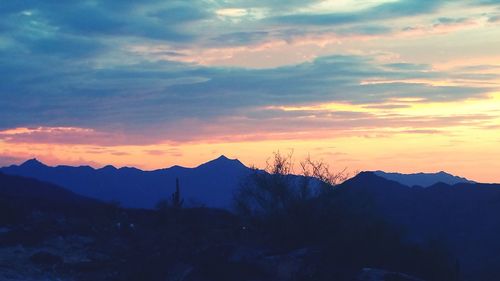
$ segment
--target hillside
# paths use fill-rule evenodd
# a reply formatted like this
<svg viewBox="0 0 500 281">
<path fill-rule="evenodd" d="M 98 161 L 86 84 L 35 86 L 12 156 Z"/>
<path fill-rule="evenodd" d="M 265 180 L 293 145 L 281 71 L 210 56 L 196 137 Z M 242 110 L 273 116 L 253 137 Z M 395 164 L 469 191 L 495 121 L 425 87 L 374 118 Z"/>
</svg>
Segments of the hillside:
<svg viewBox="0 0 500 281">
<path fill-rule="evenodd" d="M 202 208 L 143 210 L 122 208 L 85 198 L 51 184 L 32 179 L 0 174 L 0 214 L 6 215 L 0 222 L 0 280 L 18 281 L 33 280 L 99 280 L 204 281 L 238 280 L 285 281 L 296 279 L 315 281 L 332 280 L 348 281 L 357 280 L 373 280 L 373 276 L 379 276 L 379 280 L 420 280 L 400 271 L 431 277 L 433 273 L 447 274 L 448 270 L 428 261 L 421 262 L 429 268 L 422 269 L 412 261 L 422 258 L 429 259 L 435 251 L 406 244 L 387 227 L 381 227 L 363 217 L 354 215 L 349 208 L 314 207 L 325 197 L 304 201 L 308 216 L 285 214 L 285 219 L 272 225 L 255 224 L 240 216 L 221 210 Z M 309 228 L 300 227 L 303 223 L 315 223 Z M 323 231 L 327 231 L 320 240 L 314 238 Z M 290 245 L 287 237 L 299 238 Z M 379 265 L 384 269 L 372 269 Z M 297 220 L 287 220 L 297 216 Z"/>
<path fill-rule="evenodd" d="M 370 203 L 366 205 L 367 212 L 379 214 L 389 222 L 395 225 L 399 225 L 409 239 L 418 243 L 427 243 L 427 241 L 435 241 L 444 245 L 458 260 L 462 266 L 465 276 L 472 279 L 466 280 L 495 280 L 500 278 L 500 271 L 496 270 L 495 264 L 500 263 L 500 258 L 497 254 L 500 250 L 500 240 L 497 236 L 500 231 L 500 222 L 497 217 L 500 212 L 500 185 L 485 184 L 460 183 L 453 185 L 438 183 L 426 188 L 420 187 L 410 188 L 397 182 L 388 180 L 369 172 L 363 172 L 338 187 L 345 200 L 354 204 L 365 201 Z"/>
</svg>

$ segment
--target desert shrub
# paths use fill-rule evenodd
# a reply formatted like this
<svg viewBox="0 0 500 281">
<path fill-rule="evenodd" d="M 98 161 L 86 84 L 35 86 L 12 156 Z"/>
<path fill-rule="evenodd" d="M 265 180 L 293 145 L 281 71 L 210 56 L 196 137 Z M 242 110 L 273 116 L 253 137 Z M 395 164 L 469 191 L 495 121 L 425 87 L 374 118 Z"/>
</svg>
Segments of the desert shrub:
<svg viewBox="0 0 500 281">
<path fill-rule="evenodd" d="M 235 196 L 235 206 L 240 217 L 253 231 L 255 239 L 265 243 L 269 247 L 279 252 L 289 252 L 295 249 L 304 248 L 318 249 L 320 258 L 311 263 L 312 271 L 311 280 L 346 280 L 364 267 L 384 268 L 388 270 L 405 272 L 430 280 L 447 280 L 450 275 L 450 266 L 449 259 L 445 252 L 435 247 L 420 246 L 407 243 L 402 229 L 389 224 L 374 211 L 372 198 L 360 196 L 352 196 L 336 188 L 337 184 L 346 179 L 345 169 L 333 174 L 327 165 L 321 162 L 316 162 L 308 158 L 300 163 L 302 177 L 293 176 L 293 163 L 291 155 L 275 153 L 272 161 L 264 171 L 255 169 L 253 174 L 246 179 Z"/>
</svg>

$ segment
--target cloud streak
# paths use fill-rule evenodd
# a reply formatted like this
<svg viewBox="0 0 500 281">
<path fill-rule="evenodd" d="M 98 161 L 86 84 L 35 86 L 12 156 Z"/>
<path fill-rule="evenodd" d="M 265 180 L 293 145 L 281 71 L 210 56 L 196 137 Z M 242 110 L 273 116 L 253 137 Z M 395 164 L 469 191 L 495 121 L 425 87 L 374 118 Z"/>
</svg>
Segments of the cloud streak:
<svg viewBox="0 0 500 281">
<path fill-rule="evenodd" d="M 75 127 L 102 130 L 120 130 L 126 133 L 142 133 L 162 127 L 167 138 L 169 128 L 180 122 L 188 120 L 213 120 L 230 116 L 238 116 L 256 108 L 274 105 L 290 105 L 335 102 L 358 104 L 383 104 L 390 100 L 401 98 L 417 98 L 424 102 L 442 102 L 462 100 L 475 97 L 480 98 L 492 89 L 487 87 L 469 86 L 447 86 L 433 85 L 432 81 L 456 75 L 463 78 L 492 80 L 499 77 L 495 74 L 477 77 L 472 74 L 429 71 L 427 66 L 401 64 L 391 65 L 381 65 L 369 58 L 356 56 L 333 56 L 316 59 L 312 62 L 270 69 L 254 69 L 202 67 L 172 62 L 141 63 L 101 68 L 85 66 L 61 65 L 56 69 L 39 72 L 41 65 L 30 65 L 33 69 L 25 68 L 22 75 L 11 72 L 10 77 L 1 87 L 3 100 L 0 106 L 0 127 L 4 129 L 20 127 Z M 8 60 L 0 68 L 2 72 L 10 72 L 19 62 Z M 365 83 L 372 79 L 380 79 L 378 83 Z M 424 82 L 413 82 L 416 78 Z"/>
<path fill-rule="evenodd" d="M 381 20 L 389 18 L 395 19 L 393 18 L 412 16 L 423 14 L 428 14 L 434 12 L 446 2 L 444 1 L 420 0 L 402 0 L 398 1 L 385 3 L 359 11 L 353 12 L 343 12 L 308 14 L 296 14 L 280 16 L 274 18 L 273 21 L 291 24 L 308 25 L 339 25 L 372 21 Z"/>
</svg>

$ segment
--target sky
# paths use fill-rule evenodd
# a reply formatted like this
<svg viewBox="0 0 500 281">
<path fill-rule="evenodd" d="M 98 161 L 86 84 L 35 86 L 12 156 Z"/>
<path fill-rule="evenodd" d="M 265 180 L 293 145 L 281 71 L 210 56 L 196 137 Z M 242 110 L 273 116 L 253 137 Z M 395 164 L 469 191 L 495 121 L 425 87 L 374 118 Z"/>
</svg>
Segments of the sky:
<svg viewBox="0 0 500 281">
<path fill-rule="evenodd" d="M 192 167 L 223 154 L 261 168 L 273 152 L 293 153 L 297 161 L 306 156 L 329 163 L 332 169 L 426 172 L 445 171 L 479 181 L 500 183 L 500 0 L 311 0 L 198 0 L 182 1 L 84 0 L 80 1 L 38 0 L 20 0 L 0 2 L 0 165 L 15 164 L 34 157 L 48 164 L 134 166 L 145 169 L 163 168 L 177 164 Z"/>
</svg>

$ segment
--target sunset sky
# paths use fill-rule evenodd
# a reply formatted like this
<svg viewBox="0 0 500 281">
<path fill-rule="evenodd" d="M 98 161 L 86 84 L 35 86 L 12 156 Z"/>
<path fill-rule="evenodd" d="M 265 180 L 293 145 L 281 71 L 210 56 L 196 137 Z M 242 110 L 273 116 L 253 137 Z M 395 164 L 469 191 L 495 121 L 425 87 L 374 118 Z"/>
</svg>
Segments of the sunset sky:
<svg viewBox="0 0 500 281">
<path fill-rule="evenodd" d="M 478 181 L 500 182 L 500 0 L 455 1 L 447 0 L 314 0 L 200 0 L 178 1 L 92 0 L 72 1 L 50 0 L 20 0 L 0 2 L 0 166 L 15 164 L 34 157 L 48 164 L 136 166 L 147 170 L 175 165 L 194 166 L 223 154 L 261 168 L 273 151 L 293 152 L 297 160 L 308 154 L 341 169 L 411 172 L 434 172 L 442 170 Z"/>
</svg>

